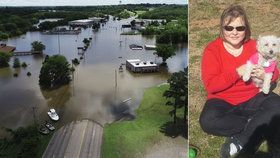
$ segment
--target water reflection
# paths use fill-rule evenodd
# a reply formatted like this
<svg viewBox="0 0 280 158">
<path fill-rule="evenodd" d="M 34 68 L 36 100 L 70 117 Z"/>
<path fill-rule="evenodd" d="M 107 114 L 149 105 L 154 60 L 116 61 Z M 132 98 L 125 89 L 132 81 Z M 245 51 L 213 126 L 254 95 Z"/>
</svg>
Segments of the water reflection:
<svg viewBox="0 0 280 158">
<path fill-rule="evenodd" d="M 58 37 L 60 40 L 60 53 L 65 56 L 70 61 L 74 58 L 81 58 L 76 47 L 83 46 L 83 39 L 92 37 L 92 41 L 81 62 L 75 69 L 73 81 L 69 85 L 63 86 L 58 89 L 50 91 L 41 90 L 38 84 L 38 79 L 43 59 L 43 56 L 19 56 L 20 61 L 28 64 L 27 68 L 21 68 L 18 77 L 12 77 L 16 69 L 10 68 L 0 69 L 0 125 L 10 128 L 15 128 L 28 125 L 33 122 L 32 107 L 36 107 L 36 118 L 42 122 L 48 119 L 47 112 L 53 106 L 61 116 L 61 120 L 56 123 L 56 126 L 60 126 L 75 119 L 90 118 L 102 124 L 116 120 L 125 117 L 129 119 L 134 118 L 133 112 L 140 103 L 143 93 L 146 88 L 166 82 L 169 74 L 183 69 L 187 64 L 187 44 L 179 45 L 176 49 L 177 55 L 172 58 L 167 60 L 168 68 L 161 68 L 161 73 L 136 74 L 126 70 L 115 73 L 121 63 L 125 63 L 126 59 L 134 59 L 147 60 L 161 62 L 161 58 L 156 58 L 153 54 L 154 50 L 132 50 L 127 47 L 131 44 L 137 44 L 141 45 L 148 44 L 155 44 L 155 37 L 138 35 L 134 36 L 124 35 L 120 35 L 124 30 L 120 29 L 122 24 L 130 22 L 130 20 L 113 21 L 111 20 L 98 31 L 93 31 L 88 28 L 82 30 L 81 34 L 77 35 L 50 35 L 44 35 L 39 32 L 29 32 L 22 36 L 4 41 L 9 45 L 17 46 L 17 51 L 27 51 L 31 49 L 30 43 L 36 40 L 40 41 L 47 46 L 44 54 L 53 55 L 59 53 Z M 131 97 L 131 101 L 124 103 L 122 101 Z M 25 74 L 29 71 L 32 75 L 29 77 Z M 12 57 L 10 64 L 12 68 L 13 61 Z"/>
</svg>

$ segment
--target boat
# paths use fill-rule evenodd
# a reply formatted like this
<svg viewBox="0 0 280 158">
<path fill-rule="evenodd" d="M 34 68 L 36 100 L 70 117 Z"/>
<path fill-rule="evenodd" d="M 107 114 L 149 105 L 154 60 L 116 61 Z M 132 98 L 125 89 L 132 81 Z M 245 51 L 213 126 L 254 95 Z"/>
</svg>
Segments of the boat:
<svg viewBox="0 0 280 158">
<path fill-rule="evenodd" d="M 142 50 L 144 48 L 142 46 L 134 44 L 130 44 L 132 45 L 129 45 L 130 49 L 135 50 Z"/>
<path fill-rule="evenodd" d="M 45 124 L 46 127 L 51 131 L 55 130 L 55 128 L 50 122 L 46 121 Z"/>
<path fill-rule="evenodd" d="M 38 130 L 40 133 L 45 135 L 49 133 L 49 130 L 45 127 L 46 126 L 40 125 L 38 129 Z"/>
<path fill-rule="evenodd" d="M 52 120 L 54 121 L 58 121 L 59 119 L 59 117 L 55 110 L 56 109 L 49 109 L 51 110 L 47 112 L 47 113 Z"/>
</svg>

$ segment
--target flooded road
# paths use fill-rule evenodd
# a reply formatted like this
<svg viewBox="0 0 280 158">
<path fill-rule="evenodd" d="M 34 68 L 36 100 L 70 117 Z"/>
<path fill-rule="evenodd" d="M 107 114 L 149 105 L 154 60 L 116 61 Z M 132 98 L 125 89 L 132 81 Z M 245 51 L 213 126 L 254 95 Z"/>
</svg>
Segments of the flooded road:
<svg viewBox="0 0 280 158">
<path fill-rule="evenodd" d="M 161 62 L 161 59 L 153 55 L 154 50 L 130 50 L 129 44 L 138 44 L 144 46 L 144 44 L 155 44 L 155 38 L 152 36 L 145 37 L 140 35 L 119 35 L 123 32 L 129 31 L 129 29 L 121 29 L 121 25 L 129 23 L 131 19 L 118 21 L 108 21 L 99 31 L 95 32 L 90 29 L 83 29 L 79 35 L 44 35 L 39 32 L 29 32 L 19 37 L 10 39 L 4 42 L 8 45 L 16 46 L 16 51 L 29 51 L 31 47 L 30 43 L 37 40 L 42 42 L 46 47 L 43 53 L 49 55 L 60 54 L 66 56 L 69 62 L 74 58 L 81 58 L 76 47 L 83 46 L 83 39 L 92 37 L 91 44 L 85 54 L 84 58 L 75 68 L 73 81 L 68 85 L 52 91 L 47 91 L 40 89 L 38 82 L 38 78 L 42 64 L 43 58 L 39 56 L 18 56 L 21 62 L 27 62 L 28 68 L 12 69 L 13 61 L 11 57 L 10 68 L 6 68 L 0 69 L 0 125 L 9 128 L 15 128 L 32 124 L 34 120 L 33 113 L 33 107 L 35 107 L 35 118 L 42 122 L 49 119 L 46 112 L 51 108 L 55 108 L 58 112 L 61 118 L 55 125 L 60 126 L 77 119 L 88 118 L 102 124 L 123 118 L 121 117 L 133 118 L 134 111 L 138 106 L 142 98 L 143 93 L 146 88 L 165 83 L 170 73 L 182 70 L 187 64 L 187 44 L 182 44 L 177 46 L 176 51 L 177 55 L 167 60 L 168 68 L 163 68 L 159 73 L 136 74 L 126 70 L 122 72 L 118 72 L 118 68 L 121 63 L 125 63 L 125 59 L 137 59 Z M 18 72 L 19 77 L 13 77 L 14 72 Z M 130 101 L 123 103 L 126 98 L 131 98 Z M 29 77 L 25 74 L 29 71 L 32 75 Z"/>
</svg>

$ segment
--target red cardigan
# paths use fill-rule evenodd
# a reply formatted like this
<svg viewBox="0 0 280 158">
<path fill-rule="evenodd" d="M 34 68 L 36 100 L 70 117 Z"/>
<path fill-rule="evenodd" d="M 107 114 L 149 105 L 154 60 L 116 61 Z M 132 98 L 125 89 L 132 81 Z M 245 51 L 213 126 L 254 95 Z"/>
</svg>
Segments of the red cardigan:
<svg viewBox="0 0 280 158">
<path fill-rule="evenodd" d="M 246 63 L 249 59 L 251 55 L 257 52 L 256 47 L 256 41 L 252 40 L 247 41 L 243 46 L 243 50 L 241 54 L 237 57 L 235 57 L 228 53 L 224 47 L 222 39 L 218 38 L 210 43 L 208 45 L 205 49 L 202 59 L 201 71 L 202 75 L 202 79 L 205 88 L 208 94 L 207 99 L 216 98 L 222 99 L 230 103 L 235 106 L 250 99 L 258 93 L 259 93 L 259 88 L 256 87 L 252 82 L 246 83 L 241 79 L 235 69 Z M 278 79 L 279 73 L 278 67 L 274 72 L 272 80 L 275 81 Z"/>
</svg>

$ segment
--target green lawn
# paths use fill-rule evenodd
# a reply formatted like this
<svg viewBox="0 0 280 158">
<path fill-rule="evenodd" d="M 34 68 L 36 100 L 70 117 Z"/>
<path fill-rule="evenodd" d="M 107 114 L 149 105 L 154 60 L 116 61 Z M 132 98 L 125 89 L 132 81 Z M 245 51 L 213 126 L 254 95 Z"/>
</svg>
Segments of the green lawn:
<svg viewBox="0 0 280 158">
<path fill-rule="evenodd" d="M 102 149 L 102 158 L 131 158 L 138 154 L 146 151 L 150 147 L 164 138 L 164 133 L 161 133 L 160 130 L 161 126 L 167 122 L 172 121 L 172 117 L 170 117 L 168 113 L 172 108 L 164 105 L 166 100 L 162 96 L 163 92 L 168 89 L 167 85 L 158 87 L 150 88 L 145 91 L 142 102 L 136 112 L 137 114 L 135 120 L 131 121 L 116 122 L 111 124 L 107 124 L 104 128 L 103 142 Z M 182 116 L 182 109 L 180 109 L 178 114 Z"/>
</svg>

